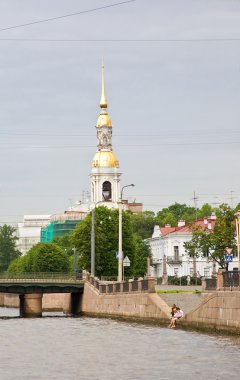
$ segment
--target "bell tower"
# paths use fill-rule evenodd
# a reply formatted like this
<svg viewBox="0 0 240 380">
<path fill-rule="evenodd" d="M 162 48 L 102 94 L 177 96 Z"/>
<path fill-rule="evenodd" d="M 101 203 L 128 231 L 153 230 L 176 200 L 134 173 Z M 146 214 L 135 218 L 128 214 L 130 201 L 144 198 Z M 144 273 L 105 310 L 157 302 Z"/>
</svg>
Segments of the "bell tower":
<svg viewBox="0 0 240 380">
<path fill-rule="evenodd" d="M 120 178 L 121 174 L 119 171 L 119 163 L 116 156 L 113 151 L 112 146 L 112 125 L 107 110 L 108 105 L 106 95 L 105 89 L 104 66 L 102 64 L 102 90 L 100 102 L 101 111 L 96 126 L 98 144 L 97 147 L 97 151 L 94 156 L 92 162 L 92 169 L 90 174 L 91 182 L 91 208 L 95 207 L 96 203 L 101 203 L 111 208 L 118 208 L 118 203 L 120 195 Z"/>
</svg>

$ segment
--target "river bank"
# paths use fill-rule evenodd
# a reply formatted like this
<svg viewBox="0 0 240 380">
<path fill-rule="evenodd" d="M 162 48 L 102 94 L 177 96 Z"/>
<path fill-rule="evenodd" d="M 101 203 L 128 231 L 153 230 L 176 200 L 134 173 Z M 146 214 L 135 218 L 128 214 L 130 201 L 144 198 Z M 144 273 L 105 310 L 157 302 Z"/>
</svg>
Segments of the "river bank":
<svg viewBox="0 0 240 380">
<path fill-rule="evenodd" d="M 119 320 L 127 320 L 133 322 L 138 322 L 148 324 L 165 326 L 168 324 L 170 315 L 170 306 L 174 303 L 183 309 L 185 314 L 179 324 L 179 328 L 187 330 L 192 330 L 230 335 L 240 335 L 240 291 L 217 291 L 209 293 L 201 293 L 194 286 L 193 292 L 157 294 L 155 293 L 142 293 L 128 294 L 124 293 L 116 294 L 100 294 L 95 287 L 86 282 L 84 293 L 81 298 L 78 306 L 76 312 L 82 315 L 94 317 L 112 318 Z M 70 295 L 58 294 L 43 294 L 43 311 L 63 311 L 69 314 Z M 11 307 L 18 307 L 19 303 L 17 295 L 1 294 L 0 301 L 0 305 Z"/>
</svg>

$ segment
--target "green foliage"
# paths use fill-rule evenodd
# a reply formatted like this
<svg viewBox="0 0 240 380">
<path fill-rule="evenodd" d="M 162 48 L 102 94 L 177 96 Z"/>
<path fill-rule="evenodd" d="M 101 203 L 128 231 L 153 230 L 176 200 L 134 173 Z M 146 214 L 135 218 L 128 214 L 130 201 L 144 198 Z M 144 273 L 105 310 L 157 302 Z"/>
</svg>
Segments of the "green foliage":
<svg viewBox="0 0 240 380">
<path fill-rule="evenodd" d="M 235 219 L 234 212 L 227 204 L 223 204 L 216 210 L 217 220 L 214 229 L 213 235 L 211 233 L 210 243 L 210 247 L 213 251 L 212 257 L 217 261 L 222 268 L 228 268 L 228 264 L 225 261 L 224 255 L 226 254 L 225 248 L 228 247 L 233 248 L 233 252 L 236 250 L 235 229 Z"/>
<path fill-rule="evenodd" d="M 225 261 L 226 247 L 234 248 L 232 249 L 236 251 L 235 230 L 235 220 L 234 211 L 227 204 L 221 204 L 216 211 L 217 218 L 216 223 L 212 232 L 207 229 L 199 228 L 193 228 L 193 236 L 191 241 L 184 244 L 186 250 L 190 257 L 210 256 L 213 259 L 223 268 L 228 268 L 228 265 Z"/>
<path fill-rule="evenodd" d="M 60 247 L 64 249 L 64 252 L 71 256 L 74 254 L 74 246 L 73 246 L 71 238 L 72 232 L 67 234 L 66 234 L 62 236 L 55 237 L 52 242 L 53 243 L 54 243 Z"/>
<path fill-rule="evenodd" d="M 134 234 L 135 233 L 139 234 L 142 238 L 143 239 L 149 238 L 152 234 L 153 232 L 154 226 L 156 223 L 155 215 L 154 212 L 150 211 L 146 211 L 136 214 L 130 214 L 131 216 L 131 221 Z"/>
<path fill-rule="evenodd" d="M 194 207 L 187 206 L 186 204 L 180 204 L 175 202 L 175 203 L 171 205 L 167 208 L 163 208 L 162 210 L 157 213 L 157 218 L 156 218 L 160 227 L 164 227 L 166 224 L 170 224 L 172 226 L 177 226 L 179 220 L 183 220 L 187 223 L 195 219 L 195 211 Z"/>
<path fill-rule="evenodd" d="M 134 240 L 135 249 L 134 250 L 134 266 L 133 270 L 134 276 L 141 277 L 142 277 L 146 274 L 147 270 L 147 258 L 150 257 L 151 259 L 151 252 L 149 247 L 142 239 L 139 235 L 135 233 L 133 236 Z"/>
<path fill-rule="evenodd" d="M 211 216 L 212 213 L 216 211 L 215 210 L 212 206 L 207 203 L 205 203 L 197 212 L 197 217 L 200 219 L 204 219 L 202 218 L 207 217 Z"/>
<path fill-rule="evenodd" d="M 21 257 L 16 260 L 9 266 L 8 271 L 10 273 L 27 273 L 50 272 L 68 272 L 70 268 L 69 258 L 62 248 L 53 243 L 39 243 L 33 247 L 29 250 L 25 256 Z"/>
<path fill-rule="evenodd" d="M 210 234 L 213 233 L 204 228 L 204 229 L 200 226 L 195 226 L 193 223 L 192 228 L 192 239 L 188 242 L 184 242 L 184 247 L 189 256 L 192 257 L 198 258 L 203 256 L 204 257 L 208 257 L 210 248 L 210 241 L 211 237 Z"/>
<path fill-rule="evenodd" d="M 111 210 L 103 206 L 99 206 L 94 210 L 95 218 L 95 274 L 99 277 L 104 276 L 109 277 L 118 275 L 118 261 L 116 258 L 116 253 L 118 250 L 118 210 Z M 137 237 L 133 234 L 132 219 L 132 215 L 127 212 L 123 212 L 122 217 L 122 244 L 124 256 L 128 256 L 131 263 L 130 267 L 125 269 L 125 274 L 129 276 L 142 273 L 146 273 L 146 260 L 145 256 L 148 249 L 142 241 L 141 237 Z M 72 244 L 76 247 L 79 254 L 79 264 L 80 268 L 90 271 L 91 267 L 91 230 L 92 216 L 90 213 L 74 231 L 72 237 Z M 141 265 L 141 260 L 143 260 L 144 265 Z"/>
<path fill-rule="evenodd" d="M 5 225 L 1 226 L 0 229 L 0 270 L 1 272 L 7 270 L 8 267 L 11 261 L 12 261 L 21 255 L 21 251 L 20 253 L 16 248 L 16 242 L 18 238 L 14 235 L 16 229 L 11 226 L 5 224 Z"/>
<path fill-rule="evenodd" d="M 22 256 L 17 258 L 11 262 L 8 268 L 8 273 L 13 273 L 18 274 L 26 272 L 25 270 L 26 260 L 26 256 Z"/>
</svg>

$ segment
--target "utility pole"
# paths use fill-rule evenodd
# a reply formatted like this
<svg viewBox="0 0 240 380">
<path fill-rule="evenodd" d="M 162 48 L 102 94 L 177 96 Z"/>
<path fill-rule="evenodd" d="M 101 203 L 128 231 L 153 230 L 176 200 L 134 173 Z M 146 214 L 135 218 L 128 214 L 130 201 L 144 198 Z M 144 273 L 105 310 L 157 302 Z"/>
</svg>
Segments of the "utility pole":
<svg viewBox="0 0 240 380">
<path fill-rule="evenodd" d="M 197 275 L 197 268 L 196 257 L 194 253 L 193 262 L 193 275 L 196 279 Z M 193 196 L 195 211 L 195 220 L 197 223 L 197 204 L 198 196 L 197 198 L 196 193 L 194 190 L 194 198 Z"/>
<path fill-rule="evenodd" d="M 197 222 L 197 202 L 199 198 L 196 196 L 196 192 L 194 190 L 194 197 L 193 197 L 195 212 L 195 219 Z"/>
<path fill-rule="evenodd" d="M 123 192 L 124 188 L 128 187 L 132 187 L 136 186 L 133 184 L 129 184 L 131 185 L 127 185 L 123 186 L 120 192 L 119 209 L 119 232 L 118 251 L 118 281 L 121 282 L 123 278 L 123 260 L 122 241 L 122 212 L 123 196 Z"/>
<path fill-rule="evenodd" d="M 233 195 L 234 191 L 230 191 L 230 198 L 231 208 L 233 208 Z"/>
</svg>

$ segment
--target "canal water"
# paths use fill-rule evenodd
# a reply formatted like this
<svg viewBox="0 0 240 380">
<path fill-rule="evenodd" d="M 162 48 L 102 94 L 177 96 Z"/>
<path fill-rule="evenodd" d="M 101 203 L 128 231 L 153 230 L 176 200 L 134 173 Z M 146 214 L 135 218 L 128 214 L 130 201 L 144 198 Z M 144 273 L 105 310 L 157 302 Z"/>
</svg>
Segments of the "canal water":
<svg viewBox="0 0 240 380">
<path fill-rule="evenodd" d="M 64 317 L 62 313 L 44 315 L 42 319 L 21 319 L 17 317 L 19 312 L 15 309 L 0 308 L 0 380 L 7 380 L 99 380 L 181 380 L 185 379 L 204 380 L 225 380 L 229 378 L 233 380 L 240 378 L 240 343 L 231 337 L 212 336 L 196 333 L 131 323 L 127 323 L 104 319 Z"/>
</svg>

